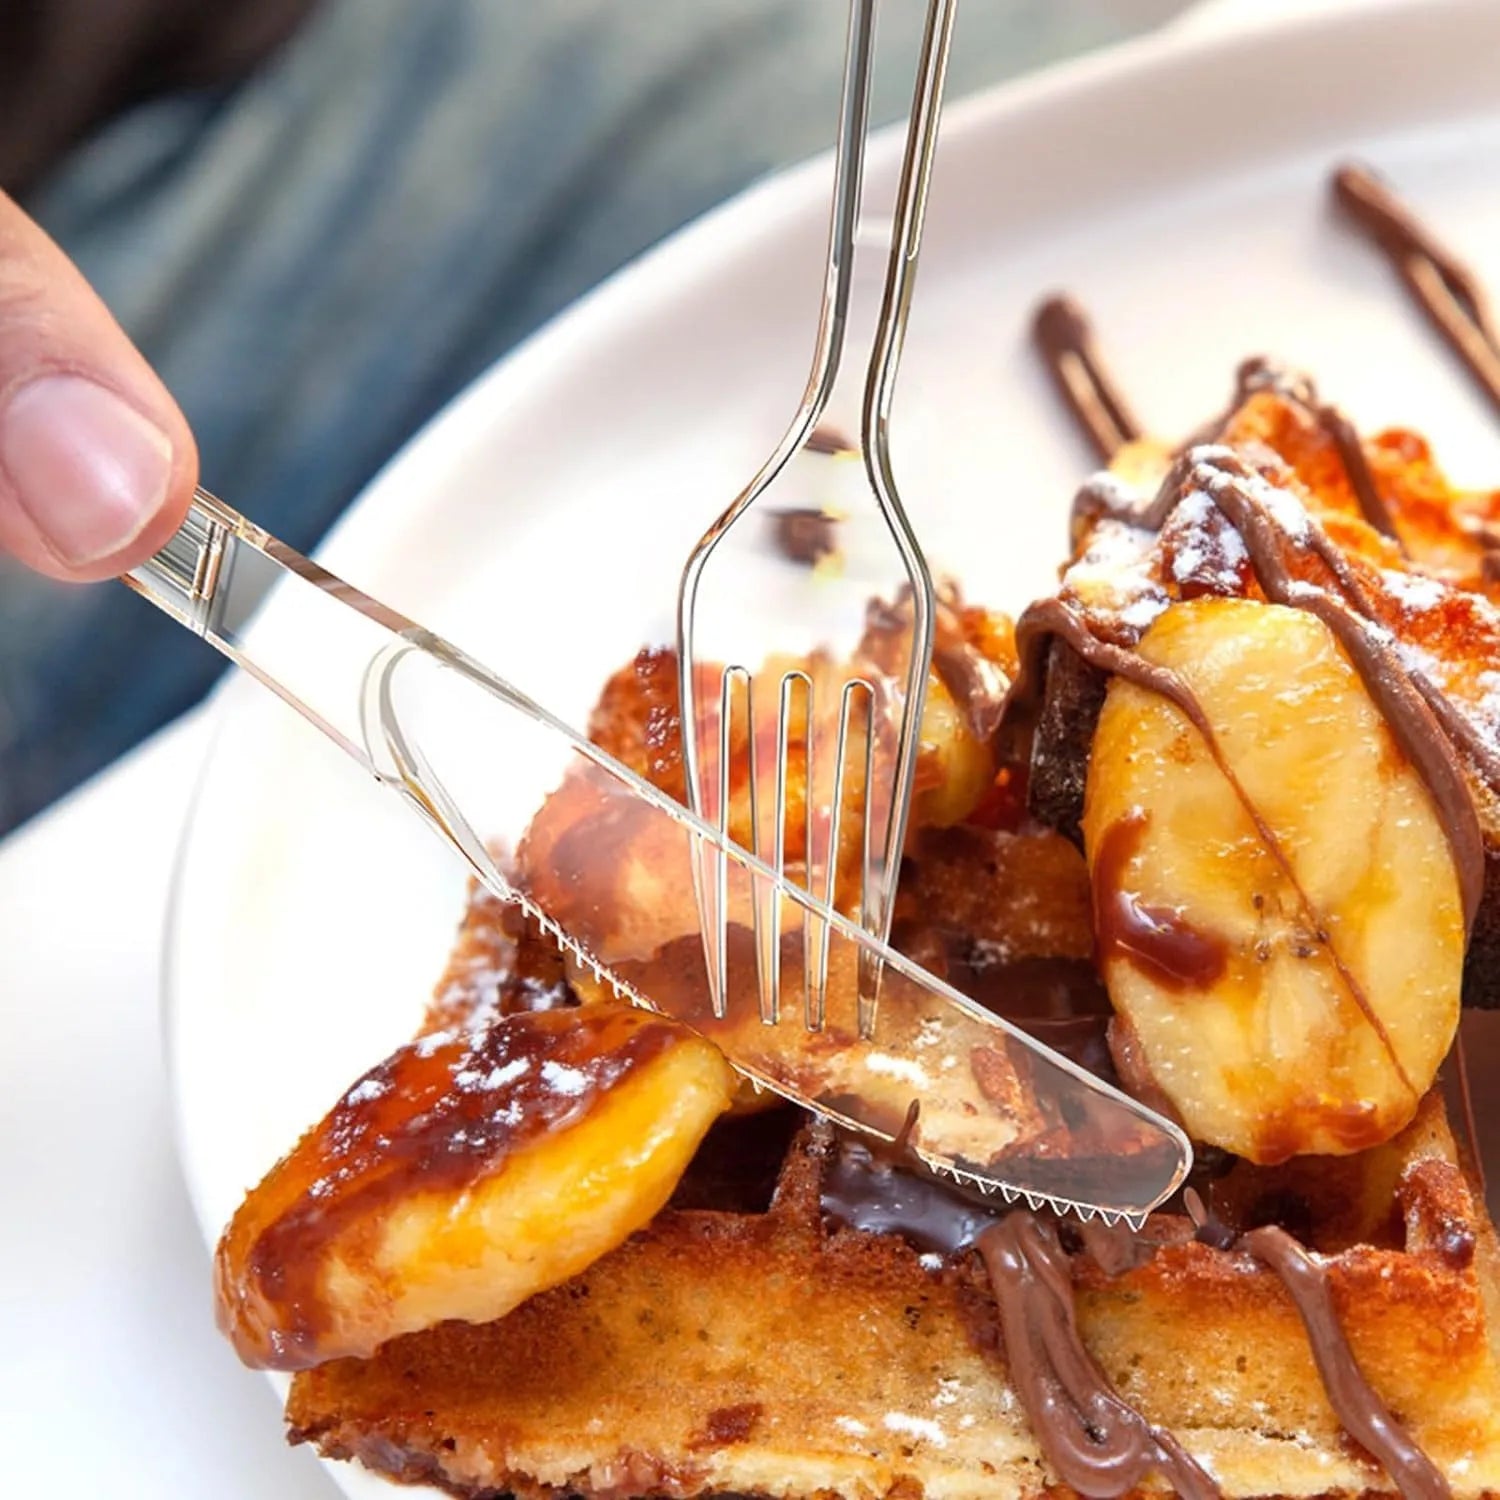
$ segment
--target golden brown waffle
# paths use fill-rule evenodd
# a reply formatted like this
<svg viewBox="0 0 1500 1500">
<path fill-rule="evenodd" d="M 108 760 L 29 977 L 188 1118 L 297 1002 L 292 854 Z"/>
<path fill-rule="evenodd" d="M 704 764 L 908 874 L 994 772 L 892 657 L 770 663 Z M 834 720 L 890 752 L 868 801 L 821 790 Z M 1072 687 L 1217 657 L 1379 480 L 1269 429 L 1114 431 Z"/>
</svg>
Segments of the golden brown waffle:
<svg viewBox="0 0 1500 1500">
<path fill-rule="evenodd" d="M 799 1130 L 795 1111 L 780 1110 L 715 1126 L 673 1202 L 646 1230 L 572 1280 L 490 1325 L 447 1324 L 391 1342 L 369 1360 L 340 1360 L 296 1376 L 286 1411 L 293 1438 L 400 1479 L 431 1481 L 462 1495 L 692 1495 L 734 1492 L 786 1496 L 1022 1496 L 1056 1493 L 1007 1374 L 990 1292 L 971 1255 L 935 1257 L 897 1237 L 844 1230 L 821 1211 L 822 1185 L 840 1146 L 825 1130 Z M 1500 1284 L 1493 1235 L 1461 1168 L 1440 1097 L 1431 1095 L 1412 1126 L 1388 1146 L 1341 1160 L 1305 1159 L 1269 1171 L 1240 1165 L 1206 1188 L 1215 1211 L 1237 1229 L 1277 1219 L 1328 1256 L 1335 1302 L 1360 1366 L 1463 1497 L 1500 1488 L 1500 1375 L 1494 1331 Z M 1147 1228 L 1163 1244 L 1149 1264 L 1111 1278 L 1083 1253 L 1073 1261 L 1082 1334 L 1118 1391 L 1210 1466 L 1228 1495 L 1354 1495 L 1390 1487 L 1378 1468 L 1352 1448 L 1332 1412 L 1299 1318 L 1279 1280 L 1249 1256 L 1196 1243 L 1186 1219 L 1161 1214 Z M 493 901 L 472 903 L 456 959 L 439 992 L 489 1005 L 517 950 Z M 488 965 L 477 981 L 471 958 L 483 950 Z"/>
<path fill-rule="evenodd" d="M 778 1496 L 785 1500 L 1072 1495 L 1039 1444 L 1035 1393 L 1010 1357 L 992 1277 L 973 1250 L 952 1250 L 932 1225 L 984 1212 L 938 1187 L 899 1179 L 862 1149 L 785 1107 L 744 1098 L 707 1133 L 666 1207 L 619 1247 L 489 1323 L 446 1322 L 392 1339 L 366 1358 L 338 1358 L 296 1374 L 286 1409 L 291 1438 L 401 1480 L 431 1482 L 463 1496 Z M 1193 1202 L 1154 1216 L 1134 1244 L 1061 1223 L 1054 1228 L 1071 1317 L 1104 1382 L 1156 1433 L 1180 1443 L 1228 1497 L 1392 1494 L 1400 1477 L 1352 1440 L 1340 1380 L 1364 1382 L 1441 1474 L 1438 1491 L 1404 1474 L 1406 1494 L 1500 1494 L 1500 1252 L 1439 1089 L 1391 1141 L 1341 1157 L 1301 1156 L 1271 1167 L 1202 1151 Z M 1006 759 L 1003 733 L 987 793 L 948 797 L 994 741 L 995 673 L 1015 664 L 1007 627 L 945 599 L 925 810 L 907 851 L 894 938 L 907 953 L 1109 1077 L 1118 1061 L 1138 1092 L 1153 1081 L 1128 1069 L 1129 1041 L 1105 1042 L 1110 1006 L 1095 969 L 1097 891 L 1074 840 L 1103 681 L 1054 647 L 1030 763 Z M 1463 601 L 1492 588 L 1478 535 L 1497 509 L 1495 497 L 1453 495 L 1416 438 L 1388 434 L 1360 451 L 1409 556 L 1371 525 L 1331 426 L 1307 396 L 1258 385 L 1214 434 L 1295 492 L 1371 584 L 1416 566 L 1469 592 L 1435 618 L 1418 605 L 1396 622 L 1443 666 L 1444 685 L 1459 699 L 1488 668 L 1485 616 Z M 423 1028 L 434 1033 L 483 1017 L 566 1007 L 595 996 L 514 913 L 476 892 Z M 669 792 L 682 791 L 673 660 L 645 652 L 609 682 L 589 728 L 600 743 Z M 1327 1339 L 1311 1339 L 1287 1279 L 1239 1239 L 1272 1224 L 1305 1246 L 1353 1360 L 1341 1376 Z M 523 876 L 561 878 L 545 851 L 582 816 L 565 787 L 539 818 L 518 857 Z M 1151 490 L 1170 455 L 1139 443 L 1115 464 L 1139 489 Z M 635 912 L 626 891 L 588 890 L 579 899 L 670 930 L 680 912 Z M 1180 538 L 1152 546 L 1148 584 L 1182 588 Z M 1467 984 L 1500 984 L 1500 949 L 1491 954 L 1483 907 Z M 1494 876 L 1500 816 L 1475 788 Z M 862 653 L 879 667 L 882 613 L 875 609 Z M 1084 512 L 1075 541 L 1086 559 L 1095 517 Z"/>
</svg>

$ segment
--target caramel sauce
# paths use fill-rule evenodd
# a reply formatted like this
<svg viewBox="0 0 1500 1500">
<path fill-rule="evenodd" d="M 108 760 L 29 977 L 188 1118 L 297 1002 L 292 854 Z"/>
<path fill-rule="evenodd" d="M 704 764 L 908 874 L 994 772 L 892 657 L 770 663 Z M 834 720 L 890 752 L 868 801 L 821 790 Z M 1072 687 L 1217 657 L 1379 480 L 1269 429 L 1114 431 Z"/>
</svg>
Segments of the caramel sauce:
<svg viewBox="0 0 1500 1500">
<path fill-rule="evenodd" d="M 1332 1136 L 1346 1152 L 1358 1152 L 1380 1145 L 1391 1135 L 1389 1124 L 1368 1101 L 1334 1105 L 1324 1099 L 1307 1102 L 1305 1109 L 1281 1111 L 1258 1122 L 1255 1140 L 1257 1161 L 1265 1165 L 1278 1165 L 1298 1154 L 1301 1141 L 1306 1138 L 1308 1120 Z"/>
<path fill-rule="evenodd" d="M 1126 869 L 1138 853 L 1150 816 L 1139 808 L 1109 827 L 1101 840 L 1093 865 L 1096 929 L 1102 961 L 1119 956 L 1164 987 L 1178 993 L 1211 988 L 1223 975 L 1229 955 L 1223 938 L 1196 930 L 1178 908 L 1146 904 L 1127 887 Z"/>
<path fill-rule="evenodd" d="M 276 1368 L 293 1369 L 317 1362 L 326 1320 L 320 1286 L 331 1244 L 350 1262 L 374 1251 L 381 1212 L 423 1192 L 455 1191 L 503 1170 L 508 1160 L 546 1136 L 583 1118 L 602 1095 L 664 1051 L 678 1033 L 673 1024 L 639 1011 L 604 1006 L 490 1017 L 478 1026 L 428 1034 L 405 1046 L 357 1081 L 242 1209 L 220 1246 L 216 1268 L 221 1323 L 238 1343 L 246 1334 L 237 1321 L 252 1301 L 272 1311 L 269 1341 Z"/>
</svg>

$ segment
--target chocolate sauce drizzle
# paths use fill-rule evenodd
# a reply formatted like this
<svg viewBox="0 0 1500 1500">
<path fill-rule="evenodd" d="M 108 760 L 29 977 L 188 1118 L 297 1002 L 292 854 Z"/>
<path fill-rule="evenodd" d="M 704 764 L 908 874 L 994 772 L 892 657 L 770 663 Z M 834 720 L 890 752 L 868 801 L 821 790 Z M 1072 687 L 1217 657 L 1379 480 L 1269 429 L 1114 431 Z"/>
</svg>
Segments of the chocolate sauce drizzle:
<svg viewBox="0 0 1500 1500">
<path fill-rule="evenodd" d="M 1132 1490 L 1151 1470 L 1158 1470 L 1187 1500 L 1218 1500 L 1221 1491 L 1172 1435 L 1154 1427 L 1115 1392 L 1085 1346 L 1077 1327 L 1069 1257 L 1051 1219 L 1020 1208 L 998 1216 L 993 1205 L 973 1202 L 942 1183 L 895 1160 L 890 1148 L 878 1153 L 862 1141 L 839 1136 L 823 1174 L 822 1207 L 832 1218 L 864 1232 L 900 1234 L 921 1248 L 949 1255 L 972 1248 L 979 1253 L 994 1291 L 1010 1373 L 1037 1441 L 1060 1478 L 1081 1494 L 1107 1500 Z M 1091 1224 L 1079 1227 L 1087 1247 L 1107 1274 L 1121 1274 L 1150 1257 L 1151 1244 L 1122 1225 L 1114 1228 Z"/>
<path fill-rule="evenodd" d="M 1331 1406 L 1347 1433 L 1383 1467 L 1406 1500 L 1447 1500 L 1451 1492 L 1445 1477 L 1403 1428 L 1364 1378 L 1339 1320 L 1325 1263 L 1278 1226 L 1265 1225 L 1238 1236 L 1206 1210 L 1197 1193 L 1189 1189 L 1184 1200 L 1199 1240 L 1217 1249 L 1245 1251 L 1275 1273 L 1285 1287 L 1300 1315 Z"/>
<path fill-rule="evenodd" d="M 1369 168 L 1349 163 L 1335 172 L 1331 181 L 1332 198 L 1351 224 L 1385 256 L 1418 309 L 1452 352 L 1462 361 L 1489 402 L 1500 412 L 1500 338 L 1483 284 Z"/>
<path fill-rule="evenodd" d="M 1370 618 L 1372 601 L 1314 518 L 1304 515 L 1301 535 L 1289 531 L 1281 506 L 1267 501 L 1279 492 L 1230 449 L 1203 447 L 1188 450 L 1173 465 L 1154 500 L 1144 508 L 1097 486 L 1085 486 L 1078 503 L 1093 514 L 1102 514 L 1156 532 L 1181 500 L 1193 492 L 1205 493 L 1243 539 L 1259 586 L 1269 601 L 1312 613 L 1328 627 L 1351 661 L 1402 750 L 1421 775 L 1431 795 L 1455 859 L 1467 923 L 1471 925 L 1483 890 L 1484 858 L 1481 831 L 1460 753 L 1465 751 L 1487 777 L 1494 751 L 1426 676 L 1404 664 L 1390 635 Z M 1035 639 L 1049 633 L 1060 635 L 1090 663 L 1173 700 L 1203 736 L 1275 856 L 1276 842 L 1226 766 L 1200 705 L 1179 675 L 1144 661 L 1132 650 L 1098 640 L 1085 620 L 1063 600 L 1053 597 L 1024 611 L 1016 629 L 1023 662 L 1015 693 L 1040 690 L 1036 678 L 1042 658 Z M 1289 560 L 1299 553 L 1315 557 L 1329 569 L 1339 593 L 1298 575 Z"/>
<path fill-rule="evenodd" d="M 1267 494 L 1270 483 L 1231 451 L 1189 442 L 1152 503 L 1139 508 L 1104 481 L 1085 486 L 1075 503 L 1075 520 L 1105 517 L 1156 532 L 1187 494 L 1205 493 L 1245 543 L 1257 583 L 1269 601 L 1309 611 L 1324 623 L 1345 651 L 1402 749 L 1427 785 L 1453 851 L 1468 926 L 1472 927 L 1483 883 L 1483 845 L 1463 757 L 1492 789 L 1500 790 L 1500 754 L 1428 676 L 1403 662 L 1362 579 L 1312 518 L 1295 533 Z M 995 1289 L 1014 1377 L 1048 1458 L 1064 1480 L 1086 1495 L 1117 1496 L 1155 1467 L 1184 1495 L 1217 1494 L 1212 1481 L 1168 1434 L 1159 1433 L 1110 1390 L 1077 1336 L 1067 1258 L 1053 1226 L 1029 1213 L 1012 1213 L 975 1239 Z M 1216 1221 L 1191 1188 L 1184 1201 L 1200 1242 L 1249 1254 L 1279 1277 L 1299 1311 L 1331 1405 L 1349 1435 L 1383 1466 L 1406 1500 L 1447 1500 L 1448 1482 L 1365 1381 L 1336 1314 L 1326 1265 L 1281 1228 L 1265 1225 L 1241 1235 Z M 1481 283 L 1371 172 L 1346 165 L 1332 179 L 1333 198 L 1349 219 L 1386 257 L 1420 311 L 1500 412 L 1500 337 Z M 1016 628 L 1022 667 L 1006 712 L 1024 725 L 1035 718 L 1048 638 L 1059 636 L 1091 666 L 1128 679 L 1174 703 L 1198 730 L 1287 876 L 1291 870 L 1224 760 L 1201 706 L 1179 674 L 1143 660 L 1128 646 L 1098 637 L 1085 616 L 1060 597 L 1026 610 Z M 1060 395 L 1099 458 L 1106 463 L 1142 431 L 1098 354 L 1088 318 L 1070 298 L 1052 296 L 1037 309 L 1033 340 Z M 1258 391 L 1270 390 L 1307 411 L 1334 444 L 1364 521 L 1400 546 L 1401 538 L 1352 423 L 1337 407 L 1321 401 L 1311 380 L 1260 358 L 1237 371 L 1235 401 L 1210 434 L 1219 436 L 1237 408 Z M 1185 983 L 1212 967 L 1212 955 L 1153 913 L 1129 924 L 1148 952 Z M 1090 1252 L 1107 1275 L 1119 1274 L 1153 1252 L 1149 1243 L 1111 1231 Z M 1399 1072 L 1401 1068 L 1384 1028 L 1330 944 L 1330 954 Z M 1500 580 L 1500 535 L 1487 536 L 1481 576 Z M 1315 556 L 1328 571 L 1332 586 L 1313 583 L 1291 564 Z"/>
<path fill-rule="evenodd" d="M 1336 446 L 1347 479 L 1365 522 L 1401 546 L 1394 518 L 1380 493 L 1358 434 L 1351 421 L 1337 406 L 1321 401 L 1311 379 L 1261 355 L 1245 360 L 1236 371 L 1236 408 L 1259 391 L 1270 391 L 1303 408 Z M 1233 415 L 1233 407 L 1224 420 Z"/>
<path fill-rule="evenodd" d="M 1181 455 L 1151 503 L 1141 507 L 1107 486 L 1087 487 L 1078 504 L 1091 516 L 1103 516 L 1158 532 L 1176 506 L 1190 494 L 1205 494 L 1243 540 L 1257 582 L 1268 601 L 1313 612 L 1339 641 L 1400 745 L 1428 786 L 1453 851 L 1467 920 L 1472 923 L 1483 880 L 1483 849 L 1478 821 L 1460 757 L 1468 739 L 1441 708 L 1446 702 L 1431 683 L 1402 662 L 1392 638 L 1372 620 L 1373 604 L 1358 577 L 1312 518 L 1289 514 L 1270 482 L 1227 448 L 1201 447 Z M 1441 1474 L 1397 1423 L 1360 1374 L 1331 1304 L 1325 1267 L 1280 1229 L 1208 1241 L 1227 1249 L 1231 1243 L 1254 1255 L 1283 1281 L 1299 1308 L 1331 1403 L 1347 1431 L 1383 1464 L 1408 1500 L 1438 1500 L 1449 1493 Z M 1098 638 L 1085 617 L 1059 596 L 1026 610 L 1016 628 L 1023 669 L 1015 687 L 1024 713 L 1027 697 L 1036 690 L 1048 636 L 1059 635 L 1092 666 L 1135 682 L 1175 703 L 1201 734 L 1284 872 L 1291 872 L 1272 835 L 1239 786 L 1220 751 L 1202 708 L 1181 675 L 1148 661 L 1126 646 Z M 1329 951 L 1352 994 L 1400 1071 L 1391 1040 L 1331 944 Z M 1332 584 L 1313 582 L 1292 564 L 1316 558 L 1327 569 Z"/>
<path fill-rule="evenodd" d="M 1448 1483 L 1433 1463 L 1408 1435 L 1362 1377 L 1334 1307 L 1326 1266 L 1278 1226 L 1261 1226 L 1240 1237 L 1239 1245 L 1276 1273 L 1294 1301 L 1309 1336 L 1309 1341 L 1330 1402 L 1346 1431 L 1381 1464 L 1407 1500 L 1442 1500 L 1450 1494 Z"/>
<path fill-rule="evenodd" d="M 1037 1441 L 1059 1478 L 1082 1495 L 1110 1500 L 1133 1489 L 1154 1470 L 1189 1500 L 1217 1500 L 1221 1492 L 1211 1477 L 1171 1434 L 1153 1425 L 1115 1391 L 1085 1345 L 1077 1325 L 1070 1256 L 1054 1218 L 1019 1208 L 999 1215 L 992 1204 L 981 1204 L 854 1138 L 836 1137 L 823 1173 L 822 1208 L 832 1219 L 863 1232 L 901 1235 L 923 1249 L 950 1255 L 972 1249 L 981 1257 L 996 1300 L 1007 1365 Z M 1449 1500 L 1443 1476 L 1388 1411 L 1359 1369 L 1333 1305 L 1326 1266 L 1280 1228 L 1263 1227 L 1241 1236 L 1208 1213 L 1195 1189 L 1186 1190 L 1183 1203 L 1199 1241 L 1219 1251 L 1250 1253 L 1283 1282 L 1299 1311 L 1330 1403 L 1344 1427 L 1389 1474 L 1407 1500 Z M 1150 1260 L 1163 1242 L 1158 1231 L 1065 1223 L 1107 1276 L 1123 1275 Z"/>
<path fill-rule="evenodd" d="M 1237 777 L 1200 702 L 1180 673 L 1145 660 L 1131 649 L 1098 639 L 1083 616 L 1056 596 L 1027 608 L 1016 625 L 1016 638 L 1022 666 L 1013 691 L 1020 702 L 1040 695 L 1047 636 L 1055 635 L 1064 640 L 1086 663 L 1112 675 L 1122 677 L 1173 703 L 1195 728 L 1255 829 L 1258 837 L 1295 893 L 1314 930 L 1319 929 L 1316 913 L 1278 837 Z M 1327 950 L 1348 992 L 1380 1040 L 1393 1069 L 1412 1093 L 1416 1092 L 1383 1023 L 1359 983 L 1330 942 Z M 1465 808 L 1477 834 L 1477 819 L 1465 789 Z M 1478 886 L 1473 897 L 1477 907 Z"/>
<path fill-rule="evenodd" d="M 1109 1500 L 1135 1489 L 1149 1472 L 1158 1471 L 1184 1500 L 1215 1500 L 1222 1494 L 1212 1478 L 1169 1432 L 1152 1425 L 1114 1391 L 1082 1341 L 1077 1325 L 1069 1258 L 1060 1245 L 1056 1225 L 1029 1212 L 1016 1211 L 988 1227 L 976 1242 L 996 1296 L 1009 1369 L 1045 1455 L 1060 1479 L 1082 1494 Z"/>
<path fill-rule="evenodd" d="M 1032 329 L 1034 342 L 1058 392 L 1101 461 L 1108 463 L 1121 447 L 1140 438 L 1143 431 L 1097 352 L 1091 325 L 1085 311 L 1069 297 L 1056 295 L 1042 302 L 1034 314 Z"/>
</svg>

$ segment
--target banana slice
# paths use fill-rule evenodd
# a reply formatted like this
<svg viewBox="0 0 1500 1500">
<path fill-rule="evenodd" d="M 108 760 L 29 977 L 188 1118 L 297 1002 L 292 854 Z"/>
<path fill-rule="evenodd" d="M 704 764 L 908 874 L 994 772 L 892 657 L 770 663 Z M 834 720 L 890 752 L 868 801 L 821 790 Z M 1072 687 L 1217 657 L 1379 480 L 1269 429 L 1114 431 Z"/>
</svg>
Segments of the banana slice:
<svg viewBox="0 0 1500 1500">
<path fill-rule="evenodd" d="M 419 1038 L 363 1077 L 247 1198 L 219 1243 L 214 1269 L 219 1322 L 246 1364 L 296 1370 L 342 1356 L 366 1356 L 388 1339 L 447 1320 L 481 1322 L 498 1318 L 532 1294 L 568 1279 L 627 1238 L 662 1208 L 708 1127 L 730 1104 L 734 1075 L 716 1048 L 676 1024 L 612 1001 L 574 1010 L 517 1014 Z"/>
<path fill-rule="evenodd" d="M 1465 938 L 1459 884 L 1449 847 L 1424 783 L 1402 754 L 1352 666 L 1324 625 L 1306 612 L 1244 600 L 1204 599 L 1168 608 L 1139 643 L 1143 659 L 1175 670 L 1202 707 L 1223 762 L 1175 703 L 1123 678 L 1112 680 L 1092 750 L 1083 829 L 1093 883 L 1100 961 L 1123 1037 L 1195 1137 L 1263 1164 L 1306 1153 L 1346 1154 L 1383 1142 L 1408 1123 L 1452 1041 L 1458 1019 Z"/>
</svg>

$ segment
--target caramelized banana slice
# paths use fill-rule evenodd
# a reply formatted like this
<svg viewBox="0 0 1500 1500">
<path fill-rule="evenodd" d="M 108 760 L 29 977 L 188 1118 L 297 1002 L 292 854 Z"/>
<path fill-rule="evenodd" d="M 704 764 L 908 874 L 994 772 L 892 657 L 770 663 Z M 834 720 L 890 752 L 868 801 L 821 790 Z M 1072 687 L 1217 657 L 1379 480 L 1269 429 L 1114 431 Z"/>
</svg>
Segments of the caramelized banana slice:
<svg viewBox="0 0 1500 1500">
<path fill-rule="evenodd" d="M 646 1223 L 664 1204 L 710 1123 L 729 1105 L 734 1076 L 716 1048 L 674 1023 L 611 1001 L 577 1010 L 518 1014 L 420 1038 L 365 1075 L 246 1199 L 219 1243 L 214 1272 L 219 1322 L 246 1364 L 293 1370 L 343 1356 L 365 1356 L 392 1337 L 451 1319 L 481 1323 L 501 1316 L 532 1294 L 570 1278 Z"/>
<path fill-rule="evenodd" d="M 1212 747 L 1172 701 L 1126 679 L 1112 680 L 1092 751 L 1084 820 L 1102 968 L 1138 1082 L 1142 1065 L 1195 1137 L 1264 1164 L 1305 1153 L 1345 1154 L 1386 1141 L 1409 1121 L 1451 1043 L 1457 1022 L 1465 938 L 1459 885 L 1449 847 L 1424 783 L 1402 754 L 1352 666 L 1325 627 L 1307 613 L 1244 600 L 1206 599 L 1170 607 L 1140 642 L 1141 657 L 1175 672 L 1195 697 L 1214 735 Z"/>
</svg>

